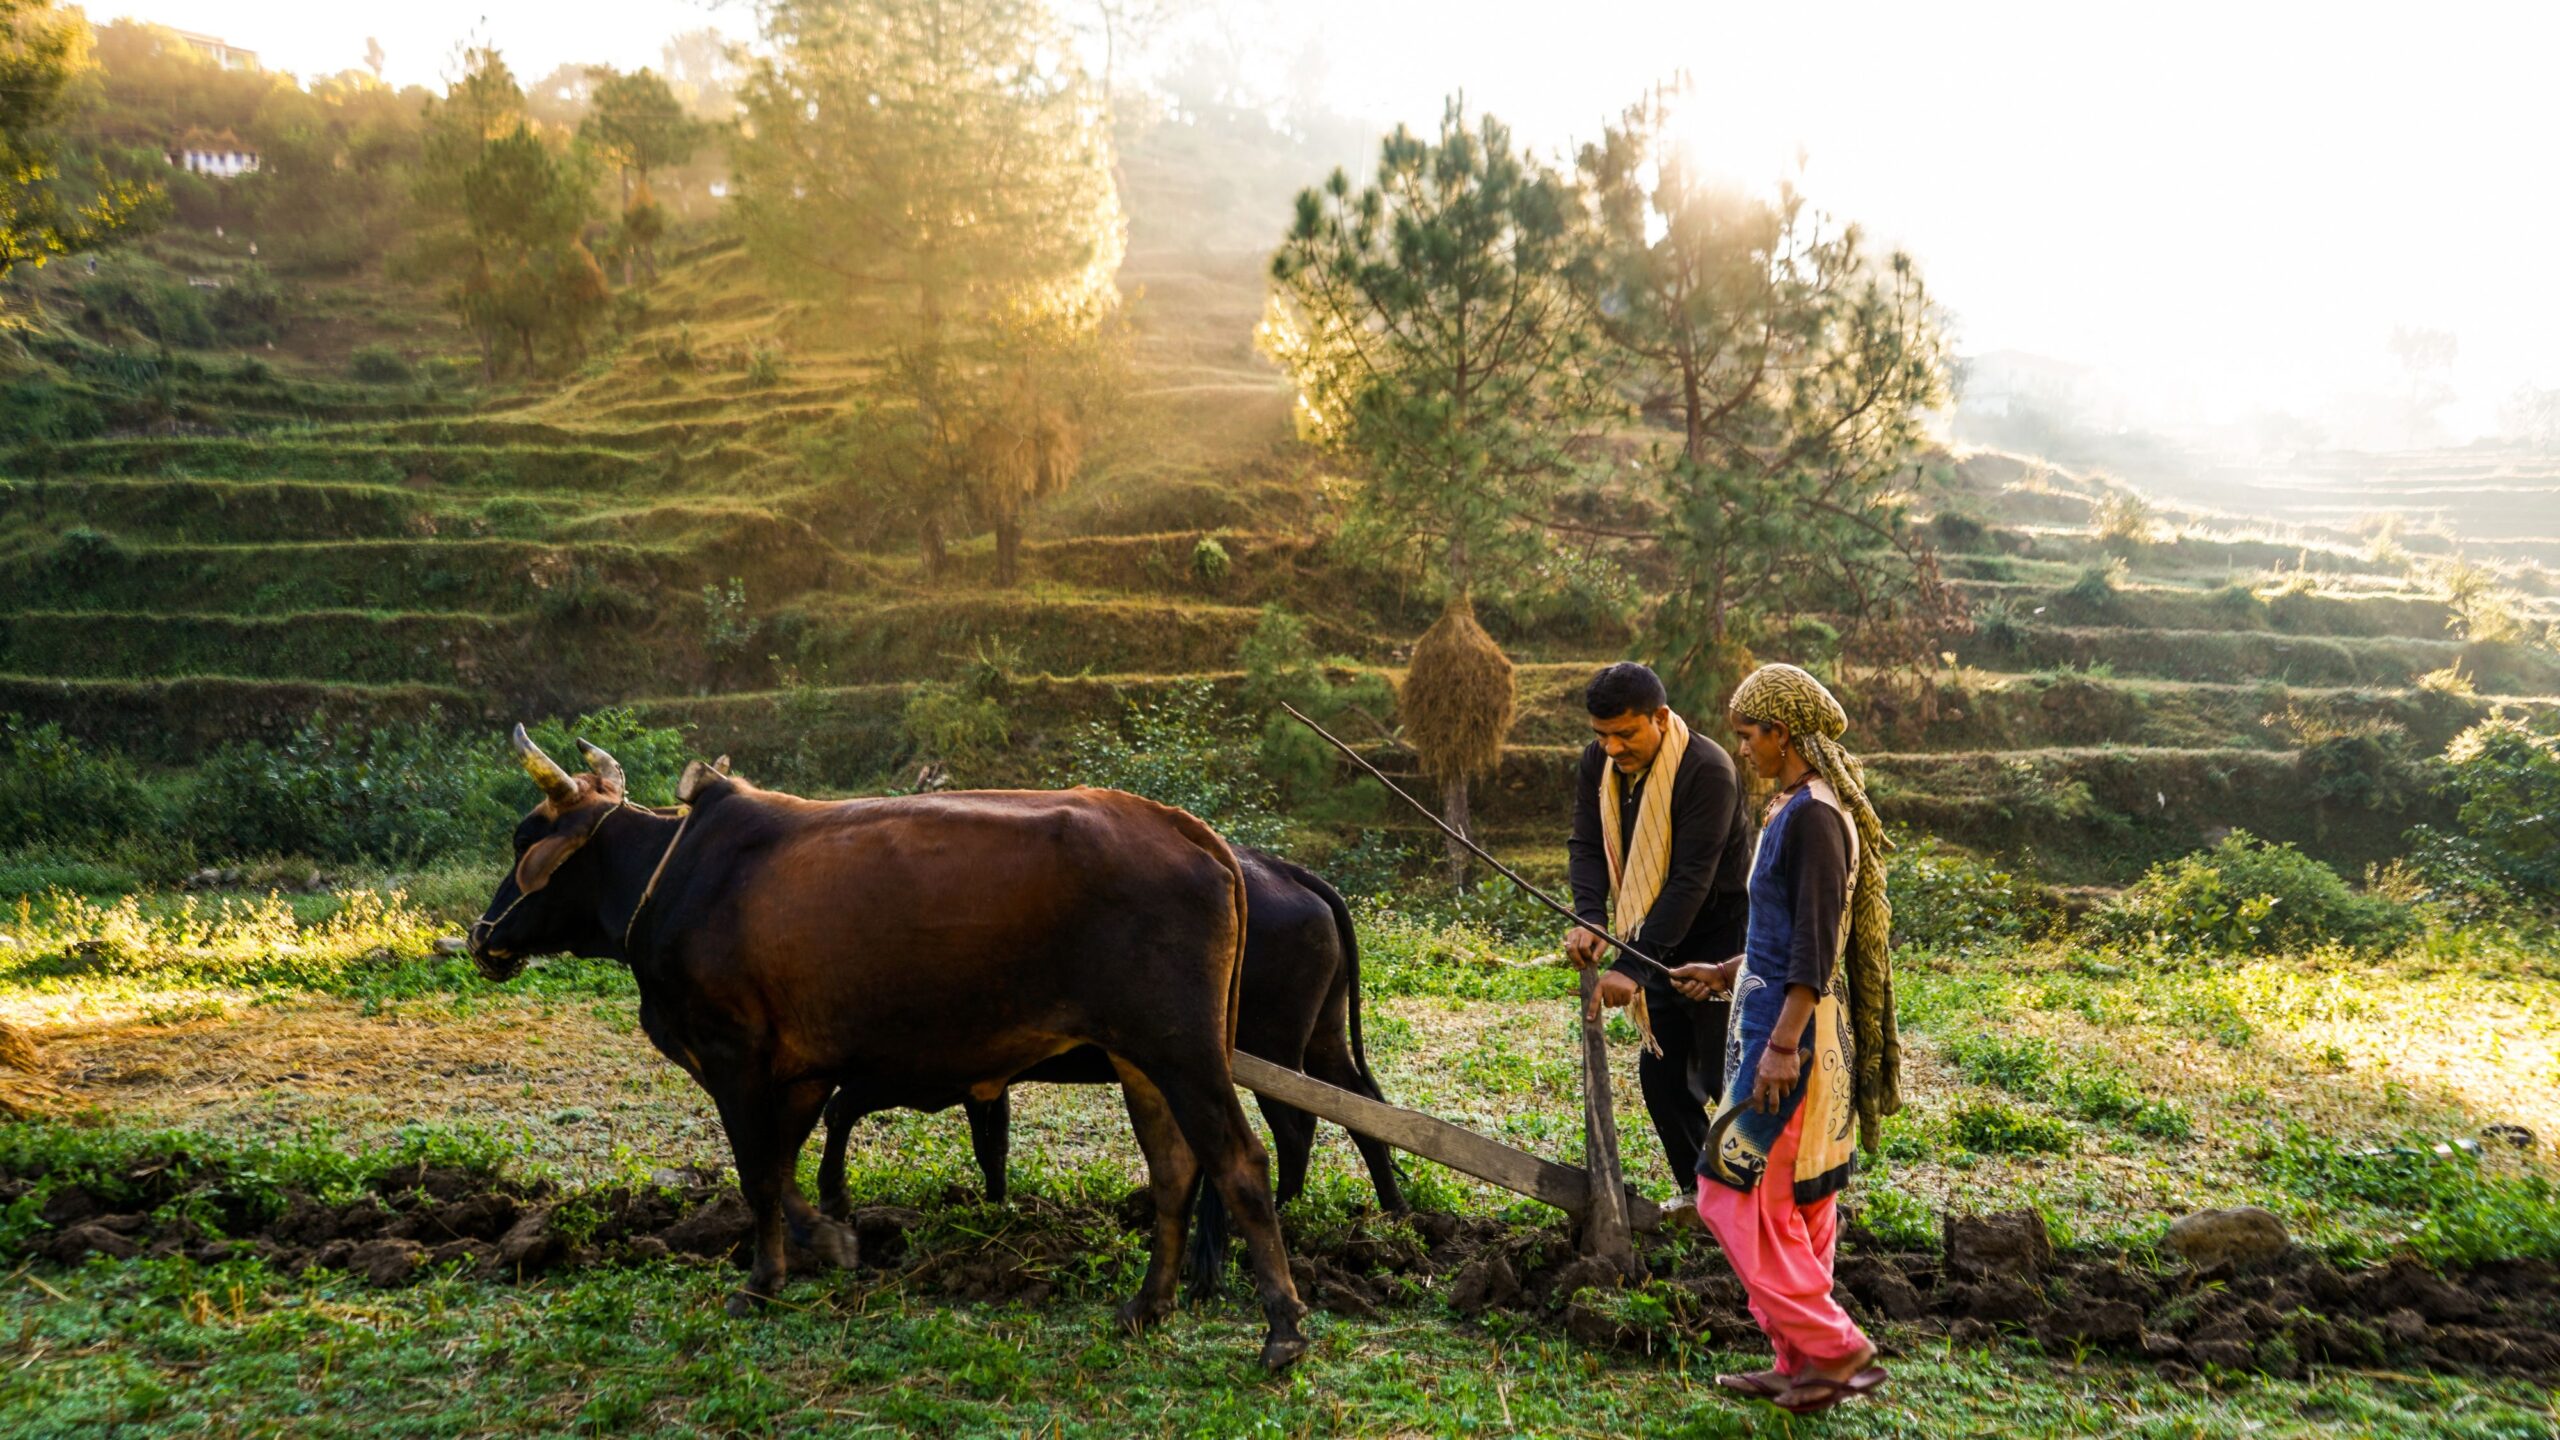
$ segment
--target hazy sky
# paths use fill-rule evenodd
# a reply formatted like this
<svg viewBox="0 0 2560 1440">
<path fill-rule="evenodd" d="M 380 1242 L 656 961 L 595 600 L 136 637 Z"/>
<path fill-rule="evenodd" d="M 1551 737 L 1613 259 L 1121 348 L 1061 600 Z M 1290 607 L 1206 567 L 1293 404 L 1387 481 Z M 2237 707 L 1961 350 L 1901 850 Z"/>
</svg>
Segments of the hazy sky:
<svg viewBox="0 0 2560 1440">
<path fill-rule="evenodd" d="M 1348 112 L 1427 123 L 1456 88 L 1543 146 L 1587 137 L 1649 83 L 1683 67 L 1699 82 L 1699 143 L 1744 177 L 1773 177 L 1800 145 L 1810 156 L 1803 184 L 1818 204 L 1912 250 L 1958 320 L 1965 349 L 2021 348 L 2098 365 L 2148 401 L 2217 416 L 2264 404 L 2316 412 L 2344 391 L 2389 389 L 2396 375 L 2383 345 L 2395 324 L 2450 330 L 2459 337 L 2457 429 L 2476 428 L 2519 382 L 2560 387 L 2559 112 L 2548 70 L 2560 47 L 2560 4 L 2172 4 L 1733 3 L 1729 0 L 1309 0 L 1252 5 L 1251 43 L 1282 58 L 1323 37 L 1327 99 Z M 528 0 L 508 8 L 427 0 L 396 6 L 313 0 L 147 0 L 146 19 L 219 33 L 303 74 L 351 67 L 377 35 L 395 81 L 433 82 L 457 39 L 476 25 L 529 77 L 567 60 L 654 64 L 663 37 L 709 23 L 744 34 L 746 9 L 687 0 Z"/>
</svg>

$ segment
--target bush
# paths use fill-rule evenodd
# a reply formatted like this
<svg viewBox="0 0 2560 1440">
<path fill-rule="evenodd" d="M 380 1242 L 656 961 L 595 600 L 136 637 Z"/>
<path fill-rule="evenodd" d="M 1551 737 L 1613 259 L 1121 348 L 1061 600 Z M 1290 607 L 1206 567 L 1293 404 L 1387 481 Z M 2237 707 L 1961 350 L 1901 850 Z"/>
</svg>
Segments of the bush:
<svg viewBox="0 0 2560 1440">
<path fill-rule="evenodd" d="M 233 281 L 212 292 L 207 308 L 211 323 L 225 339 L 237 343 L 261 343 L 275 339 L 287 328 L 287 298 L 263 266 L 252 265 Z"/>
<path fill-rule="evenodd" d="M 98 753 L 52 724 L 32 725 L 15 715 L 0 716 L 0 850 L 36 846 L 61 846 L 94 849 L 157 829 L 157 806 L 129 764 L 120 757 Z"/>
<path fill-rule="evenodd" d="M 0 433 L 22 441 L 65 441 L 94 437 L 107 429 L 105 415 L 86 394 L 39 380 L 22 380 L 0 387 Z"/>
<path fill-rule="evenodd" d="M 1223 545 L 1214 536 L 1202 535 L 1195 544 L 1190 561 L 1191 573 L 1202 589 L 1215 590 L 1221 586 L 1232 566 L 1231 557 Z"/>
<path fill-rule="evenodd" d="M 1959 1104 L 1951 1114 L 1951 1134 L 1963 1148 L 1985 1154 L 2067 1154 L 2076 1144 L 2076 1135 L 2067 1123 L 2051 1117 L 2035 1115 L 1993 1100 Z"/>
<path fill-rule="evenodd" d="M 371 384 L 408 384 L 416 378 L 416 371 L 409 361 L 394 348 L 386 344 L 375 343 L 359 347 L 351 354 L 350 373 L 358 381 Z"/>
<path fill-rule="evenodd" d="M 1277 845 L 1286 828 L 1276 813 L 1274 792 L 1258 766 L 1259 748 L 1240 722 L 1220 709 L 1208 684 L 1196 682 L 1179 686 L 1160 702 L 1131 704 L 1121 723 L 1095 722 L 1070 735 L 1050 777 L 1055 783 L 1121 789 L 1187 810 L 1222 833 L 1232 843 L 1267 848 Z"/>
<path fill-rule="evenodd" d="M 1008 744 L 1011 724 L 1000 702 L 992 696 L 952 685 L 920 684 L 912 692 L 902 714 L 901 731 L 918 756 L 938 760 L 966 770 Z"/>
<path fill-rule="evenodd" d="M 2447 787 L 2459 802 L 2456 833 L 2446 834 L 2425 826 L 2411 831 L 2413 863 L 2432 889 L 2469 912 L 2519 908 L 2560 915 L 2560 738 L 2532 733 L 2519 719 L 2499 718 L 2481 722 L 2457 737 L 2446 752 Z"/>
<path fill-rule="evenodd" d="M 2043 886 L 1948 848 L 1934 836 L 1903 844 L 1895 853 L 1888 871 L 1888 892 L 1892 907 L 1892 938 L 1898 949 L 1964 950 L 2047 933 L 2059 923 L 2061 911 Z"/>
<path fill-rule="evenodd" d="M 536 799 L 519 763 L 501 736 L 461 737 L 435 721 L 360 731 L 307 725 L 279 746 L 247 741 L 219 749 L 201 765 L 185 811 L 188 832 L 203 850 L 224 855 L 290 854 L 320 860 L 412 864 L 442 857 L 464 858 L 500 854 L 514 826 Z M 564 766 L 580 767 L 575 740 L 581 737 L 607 750 L 623 765 L 635 802 L 664 803 L 689 752 L 678 731 L 645 726 L 626 710 L 606 710 L 566 726 L 552 720 L 533 727 L 536 741 Z"/>
<path fill-rule="evenodd" d="M 206 346 L 215 342 L 215 330 L 200 289 L 173 277 L 164 268 L 134 256 L 122 255 L 108 258 L 96 274 L 81 281 L 76 291 L 89 318 L 96 324 L 126 327 L 167 345 Z"/>
<path fill-rule="evenodd" d="M 2417 928 L 2409 907 L 2381 896 L 2356 894 L 2334 870 L 2287 844 L 2269 845 L 2237 830 L 2211 849 L 2157 865 L 2092 918 L 2100 932 L 2119 939 L 2257 955 L 2275 954 L 2332 942 L 2353 947 L 2379 947 L 2408 938 Z"/>
</svg>

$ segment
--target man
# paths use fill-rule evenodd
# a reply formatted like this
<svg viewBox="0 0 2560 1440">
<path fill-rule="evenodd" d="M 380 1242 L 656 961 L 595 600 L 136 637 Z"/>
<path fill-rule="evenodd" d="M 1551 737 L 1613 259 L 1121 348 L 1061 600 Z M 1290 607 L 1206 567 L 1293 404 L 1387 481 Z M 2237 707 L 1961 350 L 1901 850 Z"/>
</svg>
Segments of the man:
<svg viewBox="0 0 2560 1440">
<path fill-rule="evenodd" d="M 1638 1060 L 1640 1090 L 1687 1210 L 1709 1128 L 1708 1109 L 1721 1095 L 1729 1002 L 1723 998 L 1691 999 L 1655 968 L 1621 954 L 1592 927 L 1611 928 L 1630 945 L 1671 967 L 1698 971 L 1743 952 L 1747 925 L 1748 840 L 1736 769 L 1727 751 L 1674 714 L 1659 676 L 1643 665 L 1623 661 L 1598 672 L 1585 691 L 1594 737 L 1579 766 L 1573 832 L 1568 846 L 1575 913 L 1584 921 L 1565 937 L 1566 956 L 1579 968 L 1607 964 L 1598 986 L 1600 1004 L 1616 1009 L 1643 995 L 1659 1054 L 1644 1052 Z"/>
</svg>

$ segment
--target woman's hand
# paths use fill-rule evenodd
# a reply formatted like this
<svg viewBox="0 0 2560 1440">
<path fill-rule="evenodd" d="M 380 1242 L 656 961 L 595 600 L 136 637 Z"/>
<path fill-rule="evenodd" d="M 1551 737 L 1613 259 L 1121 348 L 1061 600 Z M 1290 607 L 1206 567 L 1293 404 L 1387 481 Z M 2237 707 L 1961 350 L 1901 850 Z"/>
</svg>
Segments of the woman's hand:
<svg viewBox="0 0 2560 1440">
<path fill-rule="evenodd" d="M 1803 1070 L 1804 1056 L 1801 1050 L 1783 1054 L 1774 1049 L 1764 1047 L 1755 1075 L 1749 1104 L 1762 1113 L 1774 1115 L 1780 1110 L 1787 1094 L 1792 1090 Z"/>
<path fill-rule="evenodd" d="M 1670 972 L 1669 981 L 1681 995 L 1693 1001 L 1703 1001 L 1731 992 L 1740 957 L 1712 964 L 1699 962 L 1681 965 Z"/>
</svg>

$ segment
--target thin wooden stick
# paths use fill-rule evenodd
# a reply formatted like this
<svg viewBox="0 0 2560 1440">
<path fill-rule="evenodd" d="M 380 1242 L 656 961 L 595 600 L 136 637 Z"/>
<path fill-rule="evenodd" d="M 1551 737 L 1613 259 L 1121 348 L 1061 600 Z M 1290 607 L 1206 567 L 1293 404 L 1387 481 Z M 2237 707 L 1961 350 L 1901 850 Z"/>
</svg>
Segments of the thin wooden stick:
<svg viewBox="0 0 2560 1440">
<path fill-rule="evenodd" d="M 1514 871 L 1402 789 L 1356 750 L 1286 702 L 1280 702 L 1280 708 L 1337 748 L 1399 798 L 1405 801 L 1448 836 L 1526 892 L 1529 896 L 1570 923 L 1593 931 L 1625 954 L 1669 976 L 1670 967 L 1615 936 L 1606 927 L 1586 921 Z"/>
</svg>

